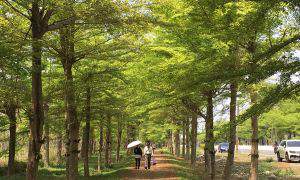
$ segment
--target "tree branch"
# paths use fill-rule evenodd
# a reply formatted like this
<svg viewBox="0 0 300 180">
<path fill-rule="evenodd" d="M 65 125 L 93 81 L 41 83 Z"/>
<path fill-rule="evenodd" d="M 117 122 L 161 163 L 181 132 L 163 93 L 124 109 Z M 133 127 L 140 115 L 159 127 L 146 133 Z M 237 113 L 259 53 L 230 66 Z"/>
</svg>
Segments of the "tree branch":
<svg viewBox="0 0 300 180">
<path fill-rule="evenodd" d="M 207 119 L 206 115 L 201 112 L 201 111 L 193 101 L 188 98 L 182 98 L 181 100 L 185 107 L 187 108 L 198 115 L 200 115 L 202 118 Z"/>
<path fill-rule="evenodd" d="M 56 30 L 63 27 L 72 24 L 70 23 L 74 23 L 76 18 L 74 17 L 70 17 L 70 18 L 55 22 L 47 26 L 46 32 L 47 31 L 51 31 Z"/>
<path fill-rule="evenodd" d="M 29 20 L 30 20 L 30 16 L 23 13 L 17 8 L 12 5 L 8 0 L 4 0 L 5 4 L 6 4 L 13 9 L 13 10 L 21 15 Z"/>
<path fill-rule="evenodd" d="M 255 56 L 253 60 L 254 64 L 255 63 L 263 59 L 271 57 L 271 56 L 279 51 L 288 45 L 300 39 L 300 34 L 298 34 L 293 37 L 284 41 L 283 42 L 273 46 L 266 51 Z"/>
</svg>

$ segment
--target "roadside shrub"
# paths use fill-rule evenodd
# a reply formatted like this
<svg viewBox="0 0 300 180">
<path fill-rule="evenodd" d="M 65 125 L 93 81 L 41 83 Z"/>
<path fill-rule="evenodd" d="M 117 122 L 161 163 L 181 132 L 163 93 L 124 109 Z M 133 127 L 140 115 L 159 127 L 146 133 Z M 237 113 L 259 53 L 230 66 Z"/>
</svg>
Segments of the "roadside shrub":
<svg viewBox="0 0 300 180">
<path fill-rule="evenodd" d="M 269 163 L 271 162 L 275 162 L 274 161 L 273 157 L 268 157 L 268 159 L 267 157 L 265 161 Z"/>
</svg>

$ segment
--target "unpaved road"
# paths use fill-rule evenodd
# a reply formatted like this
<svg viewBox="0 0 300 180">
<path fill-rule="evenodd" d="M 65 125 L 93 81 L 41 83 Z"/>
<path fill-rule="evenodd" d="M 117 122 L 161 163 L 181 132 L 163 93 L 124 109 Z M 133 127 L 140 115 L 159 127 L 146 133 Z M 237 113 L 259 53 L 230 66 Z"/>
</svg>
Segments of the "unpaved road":
<svg viewBox="0 0 300 180">
<path fill-rule="evenodd" d="M 144 161 L 141 162 L 141 168 L 137 170 L 133 167 L 128 168 L 120 174 L 120 178 L 124 180 L 134 179 L 135 180 L 155 179 L 166 180 L 177 180 L 181 178 L 176 175 L 176 171 L 177 165 L 175 164 L 171 164 L 167 161 L 169 161 L 169 157 L 165 155 L 161 154 L 157 154 L 159 155 L 155 155 L 156 161 L 157 159 L 157 164 L 153 166 L 152 165 L 150 170 L 146 170 L 144 167 Z"/>
</svg>

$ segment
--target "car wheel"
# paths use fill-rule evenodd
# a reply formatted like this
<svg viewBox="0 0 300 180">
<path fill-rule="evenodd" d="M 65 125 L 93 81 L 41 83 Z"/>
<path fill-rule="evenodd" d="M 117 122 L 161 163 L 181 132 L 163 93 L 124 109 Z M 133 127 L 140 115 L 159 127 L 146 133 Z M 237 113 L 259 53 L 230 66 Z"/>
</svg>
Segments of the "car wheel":
<svg viewBox="0 0 300 180">
<path fill-rule="evenodd" d="M 278 162 L 282 162 L 282 158 L 280 156 L 279 152 L 277 152 L 277 160 Z"/>
<path fill-rule="evenodd" d="M 290 160 L 287 152 L 285 155 L 286 162 L 289 163 L 292 161 Z"/>
</svg>

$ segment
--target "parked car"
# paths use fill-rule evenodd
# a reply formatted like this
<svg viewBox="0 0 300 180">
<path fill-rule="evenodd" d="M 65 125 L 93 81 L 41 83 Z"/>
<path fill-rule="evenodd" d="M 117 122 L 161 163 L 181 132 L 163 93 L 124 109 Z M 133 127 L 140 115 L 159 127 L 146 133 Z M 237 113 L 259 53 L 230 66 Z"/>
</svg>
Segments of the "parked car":
<svg viewBox="0 0 300 180">
<path fill-rule="evenodd" d="M 227 152 L 229 148 L 229 143 L 225 142 L 221 143 L 218 145 L 218 152 L 222 153 L 223 152 Z"/>
<path fill-rule="evenodd" d="M 296 161 L 300 161 L 300 140 L 283 140 L 279 145 L 277 151 L 277 158 L 280 163 L 284 158 L 287 162 Z"/>
</svg>

